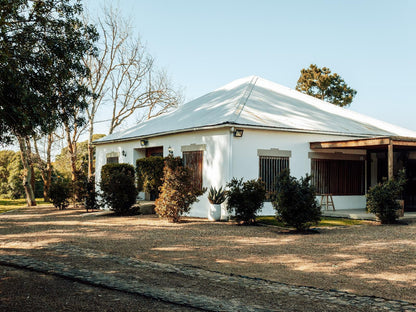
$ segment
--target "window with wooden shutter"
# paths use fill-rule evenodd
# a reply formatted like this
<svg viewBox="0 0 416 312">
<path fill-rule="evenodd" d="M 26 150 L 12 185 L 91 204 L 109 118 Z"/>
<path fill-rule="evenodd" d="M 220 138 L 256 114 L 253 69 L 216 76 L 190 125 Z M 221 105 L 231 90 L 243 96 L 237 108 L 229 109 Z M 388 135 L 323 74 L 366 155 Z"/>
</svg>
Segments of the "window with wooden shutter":
<svg viewBox="0 0 416 312">
<path fill-rule="evenodd" d="M 202 189 L 203 183 L 203 151 L 183 151 L 183 158 L 184 166 L 185 166 L 192 169 L 193 173 L 193 182 L 195 186 L 199 189 Z"/>
<path fill-rule="evenodd" d="M 311 166 L 312 180 L 318 194 L 349 195 L 365 195 L 365 162 L 362 160 L 347 160 L 325 159 L 311 159 Z"/>
<path fill-rule="evenodd" d="M 266 191 L 268 194 L 272 193 L 276 191 L 276 179 L 279 174 L 285 169 L 289 169 L 289 157 L 267 156 L 259 156 L 259 176 L 265 184 Z"/>
</svg>

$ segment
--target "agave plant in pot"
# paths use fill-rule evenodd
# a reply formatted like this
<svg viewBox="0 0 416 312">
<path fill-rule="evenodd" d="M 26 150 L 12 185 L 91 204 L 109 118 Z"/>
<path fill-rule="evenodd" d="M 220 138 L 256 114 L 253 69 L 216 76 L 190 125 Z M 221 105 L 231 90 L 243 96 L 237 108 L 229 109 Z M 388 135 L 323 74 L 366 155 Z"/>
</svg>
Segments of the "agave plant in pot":
<svg viewBox="0 0 416 312">
<path fill-rule="evenodd" d="M 226 199 L 227 195 L 226 190 L 222 188 L 222 186 L 217 190 L 216 188 L 211 186 L 208 195 L 208 199 L 211 204 L 211 207 L 209 208 L 208 215 L 208 219 L 211 221 L 219 221 L 221 218 L 221 205 Z"/>
</svg>

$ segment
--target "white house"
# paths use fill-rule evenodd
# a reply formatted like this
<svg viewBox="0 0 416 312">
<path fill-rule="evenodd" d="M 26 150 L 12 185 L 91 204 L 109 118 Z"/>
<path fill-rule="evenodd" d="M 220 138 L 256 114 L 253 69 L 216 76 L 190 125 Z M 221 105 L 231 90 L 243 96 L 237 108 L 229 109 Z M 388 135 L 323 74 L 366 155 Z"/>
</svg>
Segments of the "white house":
<svg viewBox="0 0 416 312">
<path fill-rule="evenodd" d="M 196 168 L 196 178 L 206 187 L 223 186 L 234 177 L 247 179 L 262 178 L 266 183 L 267 190 L 272 190 L 275 176 L 284 168 L 289 167 L 292 175 L 300 177 L 308 173 L 313 175 L 318 193 L 332 193 L 336 209 L 348 209 L 365 208 L 365 191 L 384 177 L 391 177 L 401 168 L 406 167 L 410 176 L 405 195 L 406 209 L 414 209 L 416 205 L 416 140 L 416 133 L 357 113 L 320 100 L 258 77 L 249 77 L 234 81 L 216 90 L 183 105 L 171 112 L 141 123 L 131 128 L 105 137 L 96 141 L 96 181 L 100 180 L 101 167 L 106 163 L 115 162 L 135 164 L 136 159 L 153 155 L 167 156 L 170 151 L 175 156 L 182 156 L 187 164 Z M 190 216 L 206 217 L 210 205 L 204 194 L 198 203 L 193 204 Z M 262 214 L 270 215 L 274 213 L 270 202 L 265 202 Z"/>
</svg>

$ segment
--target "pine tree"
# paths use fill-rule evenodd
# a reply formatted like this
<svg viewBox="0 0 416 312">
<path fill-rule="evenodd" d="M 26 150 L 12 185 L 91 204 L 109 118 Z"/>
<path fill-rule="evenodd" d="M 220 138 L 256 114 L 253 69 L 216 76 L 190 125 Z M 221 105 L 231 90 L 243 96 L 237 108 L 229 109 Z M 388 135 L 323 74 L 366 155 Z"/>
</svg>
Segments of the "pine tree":
<svg viewBox="0 0 416 312">
<path fill-rule="evenodd" d="M 296 90 L 342 107 L 350 105 L 357 91 L 349 87 L 341 77 L 337 73 L 331 74 L 331 70 L 327 67 L 319 68 L 315 64 L 311 64 L 309 68 L 301 70 L 301 74 L 296 85 Z"/>
</svg>

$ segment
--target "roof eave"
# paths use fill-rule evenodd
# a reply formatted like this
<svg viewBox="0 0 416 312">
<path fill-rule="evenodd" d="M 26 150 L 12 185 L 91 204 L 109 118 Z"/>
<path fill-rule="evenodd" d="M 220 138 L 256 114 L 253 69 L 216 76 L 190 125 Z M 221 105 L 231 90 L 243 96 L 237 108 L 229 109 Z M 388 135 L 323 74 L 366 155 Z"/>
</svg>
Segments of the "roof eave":
<svg viewBox="0 0 416 312">
<path fill-rule="evenodd" d="M 227 127 L 241 127 L 249 129 L 269 130 L 276 131 L 280 131 L 300 133 L 309 133 L 327 135 L 337 135 L 361 138 L 384 137 L 387 135 L 383 134 L 354 133 L 339 132 L 335 131 L 327 131 L 304 129 L 300 129 L 280 127 L 265 126 L 253 125 L 230 122 L 226 122 L 220 124 L 203 126 L 199 127 L 194 127 L 186 129 L 181 129 L 169 131 L 155 133 L 148 135 L 142 135 L 123 138 L 101 141 L 94 141 L 92 145 L 99 145 L 138 140 L 142 139 L 175 134 L 189 132 L 206 130 L 217 129 Z"/>
</svg>

